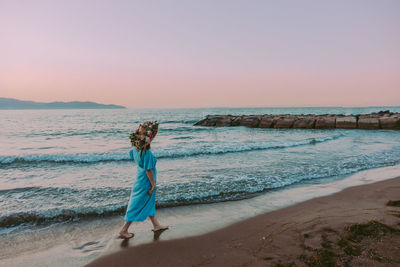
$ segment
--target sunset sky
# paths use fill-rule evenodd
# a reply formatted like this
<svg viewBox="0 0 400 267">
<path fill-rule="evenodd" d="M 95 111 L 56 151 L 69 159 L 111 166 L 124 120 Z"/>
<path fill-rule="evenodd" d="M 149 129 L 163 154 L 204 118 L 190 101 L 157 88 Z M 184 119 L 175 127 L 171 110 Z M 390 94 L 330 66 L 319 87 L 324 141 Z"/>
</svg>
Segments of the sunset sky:
<svg viewBox="0 0 400 267">
<path fill-rule="evenodd" d="M 47 102 L 54 101 L 91 101 L 124 105 L 130 107 L 172 107 L 329 106 L 400 105 L 400 1 L 396 0 L 281 1 L 255 0 L 148 1 L 54 0 L 0 0 L 0 97 L 6 97 Z"/>
</svg>

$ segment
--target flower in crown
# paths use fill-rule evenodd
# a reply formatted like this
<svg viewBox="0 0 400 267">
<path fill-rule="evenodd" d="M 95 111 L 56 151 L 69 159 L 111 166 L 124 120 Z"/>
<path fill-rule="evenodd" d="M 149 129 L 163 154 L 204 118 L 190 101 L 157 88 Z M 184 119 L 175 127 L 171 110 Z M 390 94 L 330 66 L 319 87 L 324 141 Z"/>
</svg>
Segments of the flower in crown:
<svg viewBox="0 0 400 267">
<path fill-rule="evenodd" d="M 139 126 L 135 131 L 130 134 L 130 137 L 131 145 L 136 147 L 138 149 L 142 150 L 150 147 L 150 143 L 154 134 L 158 131 L 159 122 L 155 121 L 153 122 L 149 121 L 145 121 L 144 123 L 139 125 Z"/>
</svg>

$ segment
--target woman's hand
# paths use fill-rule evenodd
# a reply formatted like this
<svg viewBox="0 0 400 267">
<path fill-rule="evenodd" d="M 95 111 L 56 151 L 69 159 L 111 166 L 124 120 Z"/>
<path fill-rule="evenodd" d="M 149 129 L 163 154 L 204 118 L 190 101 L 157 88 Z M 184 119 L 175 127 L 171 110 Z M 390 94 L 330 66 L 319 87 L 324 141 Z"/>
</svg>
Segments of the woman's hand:
<svg viewBox="0 0 400 267">
<path fill-rule="evenodd" d="M 148 190 L 148 194 L 151 196 L 156 186 L 156 183 L 154 178 L 154 174 L 152 169 L 148 169 L 150 170 L 146 170 L 146 173 L 151 185 L 152 186 L 150 190 Z"/>
<path fill-rule="evenodd" d="M 148 190 L 148 194 L 151 196 L 153 192 L 154 191 L 156 186 L 152 186 L 151 189 Z"/>
</svg>

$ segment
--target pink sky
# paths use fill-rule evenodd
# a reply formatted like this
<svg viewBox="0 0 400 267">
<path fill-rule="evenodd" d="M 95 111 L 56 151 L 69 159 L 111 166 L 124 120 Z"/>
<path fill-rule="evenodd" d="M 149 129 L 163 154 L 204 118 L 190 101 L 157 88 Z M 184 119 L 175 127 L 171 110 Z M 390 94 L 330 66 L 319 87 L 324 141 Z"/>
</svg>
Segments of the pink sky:
<svg viewBox="0 0 400 267">
<path fill-rule="evenodd" d="M 400 1 L 393 0 L 285 1 L 227 1 L 104 1 L 2 0 L 0 4 L 0 97 L 6 97 L 39 101 L 71 101 L 75 100 L 119 104 L 131 107 L 301 106 L 345 106 L 400 105 L 400 10 Z"/>
</svg>

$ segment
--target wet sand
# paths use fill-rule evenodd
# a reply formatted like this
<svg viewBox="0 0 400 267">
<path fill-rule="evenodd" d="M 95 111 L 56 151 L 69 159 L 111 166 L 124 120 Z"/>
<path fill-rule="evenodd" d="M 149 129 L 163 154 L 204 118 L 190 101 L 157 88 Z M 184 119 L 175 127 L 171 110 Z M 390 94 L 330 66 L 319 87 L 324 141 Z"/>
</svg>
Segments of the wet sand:
<svg viewBox="0 0 400 267">
<path fill-rule="evenodd" d="M 328 196 L 316 198 L 294 205 L 247 219 L 224 228 L 202 235 L 141 245 L 125 249 L 96 259 L 87 266 L 269 266 L 308 266 L 335 266 L 333 264 L 353 266 L 400 266 L 400 177 L 375 183 L 352 187 Z"/>
</svg>

